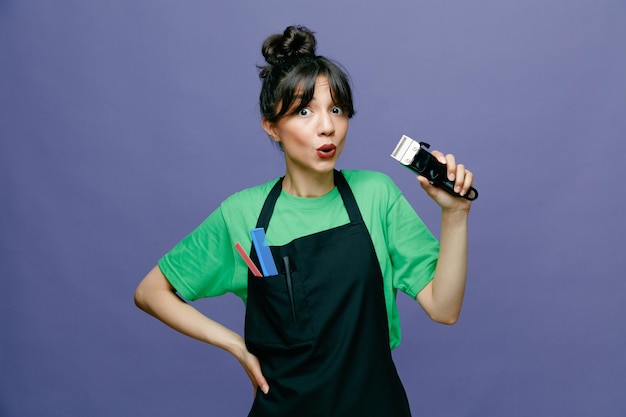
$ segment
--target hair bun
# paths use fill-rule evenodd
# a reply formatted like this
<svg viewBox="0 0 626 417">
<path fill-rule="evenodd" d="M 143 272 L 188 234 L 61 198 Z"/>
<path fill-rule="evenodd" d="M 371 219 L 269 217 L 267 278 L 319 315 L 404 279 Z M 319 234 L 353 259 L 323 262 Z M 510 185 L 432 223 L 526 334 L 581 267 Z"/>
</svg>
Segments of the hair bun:
<svg viewBox="0 0 626 417">
<path fill-rule="evenodd" d="M 316 40 L 313 32 L 304 26 L 290 26 L 285 29 L 284 34 L 275 34 L 267 38 L 263 45 L 262 50 L 263 55 L 267 63 L 271 65 L 277 65 L 293 57 L 300 56 L 309 56 L 314 57 L 316 48 Z"/>
</svg>

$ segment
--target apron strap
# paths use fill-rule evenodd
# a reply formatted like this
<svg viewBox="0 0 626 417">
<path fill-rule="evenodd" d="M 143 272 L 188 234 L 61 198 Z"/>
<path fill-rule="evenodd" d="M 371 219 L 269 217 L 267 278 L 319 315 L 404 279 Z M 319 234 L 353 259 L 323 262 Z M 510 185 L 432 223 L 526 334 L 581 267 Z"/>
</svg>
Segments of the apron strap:
<svg viewBox="0 0 626 417">
<path fill-rule="evenodd" d="M 354 196 L 343 174 L 340 171 L 336 170 L 334 172 L 334 180 L 340 194 L 342 198 L 351 223 L 355 223 L 362 222 L 362 217 Z"/>
<path fill-rule="evenodd" d="M 362 217 L 354 196 L 344 176 L 340 171 L 335 169 L 334 172 L 334 181 L 342 198 L 345 207 L 351 223 L 355 223 L 362 222 Z M 282 190 L 282 184 L 284 177 L 281 177 L 275 184 L 269 193 L 265 201 L 258 219 L 256 227 L 267 229 L 277 200 Z"/>
<path fill-rule="evenodd" d="M 284 177 L 281 177 L 272 188 L 265 201 L 260 214 L 257 221 L 256 228 L 263 228 L 267 230 L 276 202 L 282 190 L 282 184 Z"/>
</svg>

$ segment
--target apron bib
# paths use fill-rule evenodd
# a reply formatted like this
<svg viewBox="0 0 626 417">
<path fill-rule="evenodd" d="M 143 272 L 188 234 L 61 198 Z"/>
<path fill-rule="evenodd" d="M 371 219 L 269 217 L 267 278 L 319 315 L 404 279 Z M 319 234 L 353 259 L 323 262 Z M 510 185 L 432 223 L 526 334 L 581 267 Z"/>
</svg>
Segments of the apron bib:
<svg viewBox="0 0 626 417">
<path fill-rule="evenodd" d="M 271 250 L 279 275 L 259 278 L 248 273 L 248 297 L 245 320 L 245 340 L 249 351 L 257 356 L 270 387 L 266 396 L 259 389 L 248 417 L 327 417 L 336 416 L 383 417 L 410 416 L 408 400 L 392 359 L 381 271 L 370 236 L 349 186 L 341 173 L 335 170 L 335 182 L 350 219 L 348 224 L 299 238 L 283 246 L 272 246 Z M 282 178 L 269 193 L 256 225 L 267 230 L 275 204 L 282 190 Z M 252 247 L 251 258 L 258 264 L 257 251 Z"/>
</svg>

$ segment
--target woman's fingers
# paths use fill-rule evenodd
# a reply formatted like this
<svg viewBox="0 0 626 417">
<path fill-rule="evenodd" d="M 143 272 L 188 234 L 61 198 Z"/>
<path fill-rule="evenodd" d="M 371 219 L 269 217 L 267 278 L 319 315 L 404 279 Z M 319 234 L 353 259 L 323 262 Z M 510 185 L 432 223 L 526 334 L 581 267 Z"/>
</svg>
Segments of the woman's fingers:
<svg viewBox="0 0 626 417">
<path fill-rule="evenodd" d="M 474 182 L 474 178 L 473 173 L 468 170 L 465 165 L 457 162 L 454 154 L 446 154 L 434 149 L 431 153 L 439 162 L 446 165 L 446 171 L 448 180 L 454 182 L 454 191 L 461 196 L 465 196 L 473 186 Z M 453 198 L 450 201 L 450 196 L 440 192 L 441 191 L 428 182 L 425 177 L 417 176 L 422 186 L 433 199 L 443 208 L 460 203 Z"/>
<path fill-rule="evenodd" d="M 466 169 L 464 169 L 464 179 L 462 184 L 461 185 L 461 189 L 460 194 L 464 196 L 468 193 L 470 189 L 473 185 L 473 177 L 474 179 L 473 173 Z"/>
<path fill-rule="evenodd" d="M 241 362 L 243 367 L 251 381 L 254 389 L 254 396 L 258 387 L 265 394 L 267 394 L 269 390 L 269 386 L 265 378 L 262 373 L 260 363 L 256 357 L 248 351 L 243 361 Z"/>
</svg>

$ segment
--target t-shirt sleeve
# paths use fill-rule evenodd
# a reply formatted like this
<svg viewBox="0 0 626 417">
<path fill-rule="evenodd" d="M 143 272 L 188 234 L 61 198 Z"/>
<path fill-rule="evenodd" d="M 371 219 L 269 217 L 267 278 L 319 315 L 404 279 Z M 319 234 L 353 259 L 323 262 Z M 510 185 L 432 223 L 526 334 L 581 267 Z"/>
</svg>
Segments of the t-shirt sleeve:
<svg viewBox="0 0 626 417">
<path fill-rule="evenodd" d="M 231 241 L 225 221 L 220 207 L 213 212 L 193 231 L 182 240 L 159 260 L 158 265 L 165 276 L 180 295 L 186 299 L 190 300 L 221 295 L 231 291 L 234 269 L 234 259 Z"/>
<path fill-rule="evenodd" d="M 400 193 L 393 203 L 388 213 L 387 222 L 389 252 L 394 272 L 393 277 L 393 286 L 413 298 L 433 279 L 439 253 L 439 243 L 404 196 Z"/>
</svg>

